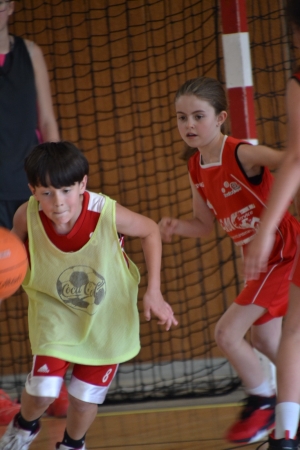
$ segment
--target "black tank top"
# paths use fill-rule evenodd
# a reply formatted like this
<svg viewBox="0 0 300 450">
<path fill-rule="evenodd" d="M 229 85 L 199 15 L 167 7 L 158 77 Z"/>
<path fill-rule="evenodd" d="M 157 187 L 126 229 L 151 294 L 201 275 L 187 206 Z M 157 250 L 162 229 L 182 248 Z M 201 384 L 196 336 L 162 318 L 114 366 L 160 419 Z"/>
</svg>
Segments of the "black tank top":
<svg viewBox="0 0 300 450">
<path fill-rule="evenodd" d="M 24 168 L 24 160 L 33 147 L 38 143 L 36 131 L 37 127 L 37 97 L 32 63 L 27 48 L 23 39 L 19 37 L 14 37 L 14 42 L 13 47 L 6 57 L 4 65 L 0 69 L 0 200 L 26 200 L 30 194 L 27 184 L 28 184 Z"/>
</svg>

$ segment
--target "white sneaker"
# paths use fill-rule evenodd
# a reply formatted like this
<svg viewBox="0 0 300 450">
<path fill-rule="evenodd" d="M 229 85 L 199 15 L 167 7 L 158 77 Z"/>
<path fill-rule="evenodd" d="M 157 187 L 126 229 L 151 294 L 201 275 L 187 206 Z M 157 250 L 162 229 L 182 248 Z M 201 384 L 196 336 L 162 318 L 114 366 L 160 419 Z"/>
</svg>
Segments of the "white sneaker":
<svg viewBox="0 0 300 450">
<path fill-rule="evenodd" d="M 35 433 L 31 434 L 31 432 L 27 430 L 21 429 L 16 421 L 15 417 L 10 423 L 5 433 L 0 440 L 0 450 L 28 450 L 31 443 L 36 437 L 40 430 L 40 425 Z"/>
<path fill-rule="evenodd" d="M 80 449 L 75 449 L 71 447 L 67 446 L 65 446 L 65 445 L 61 443 L 57 443 L 56 446 L 56 450 L 87 450 L 84 444 Z"/>
</svg>

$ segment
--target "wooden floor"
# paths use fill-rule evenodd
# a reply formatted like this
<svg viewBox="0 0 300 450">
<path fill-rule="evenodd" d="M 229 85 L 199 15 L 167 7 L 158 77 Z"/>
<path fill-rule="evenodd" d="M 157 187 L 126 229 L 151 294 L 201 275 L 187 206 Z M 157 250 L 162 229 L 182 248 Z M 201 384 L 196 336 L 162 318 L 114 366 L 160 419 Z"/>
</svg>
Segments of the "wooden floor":
<svg viewBox="0 0 300 450">
<path fill-rule="evenodd" d="M 201 450 L 223 450 L 238 449 L 253 450 L 257 448 L 258 443 L 245 446 L 232 445 L 223 439 L 224 433 L 228 426 L 233 423 L 240 409 L 240 404 L 221 404 L 172 407 L 172 402 L 169 402 L 170 406 L 156 409 L 143 409 L 131 411 L 118 411 L 116 406 L 116 412 L 109 412 L 99 413 L 87 435 L 86 444 L 88 450 Z M 56 441 L 61 440 L 65 425 L 64 419 L 57 419 L 45 417 L 42 421 L 42 430 L 31 446 L 29 450 L 54 450 Z M 0 426 L 0 434 L 4 434 L 5 428 Z M 267 449 L 267 444 L 260 449 Z"/>
</svg>

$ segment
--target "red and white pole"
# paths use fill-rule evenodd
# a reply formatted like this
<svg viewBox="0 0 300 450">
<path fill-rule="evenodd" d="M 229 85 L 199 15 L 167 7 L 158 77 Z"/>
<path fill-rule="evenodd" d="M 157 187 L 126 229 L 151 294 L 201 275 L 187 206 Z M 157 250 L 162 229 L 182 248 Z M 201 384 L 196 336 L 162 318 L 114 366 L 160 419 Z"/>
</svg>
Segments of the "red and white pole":
<svg viewBox="0 0 300 450">
<path fill-rule="evenodd" d="M 220 0 L 223 33 L 222 37 L 225 71 L 226 85 L 228 92 L 229 108 L 231 120 L 231 133 L 236 138 L 244 139 L 254 144 L 257 144 L 257 136 L 256 132 L 252 72 L 248 28 L 247 23 L 246 0 Z"/>
</svg>

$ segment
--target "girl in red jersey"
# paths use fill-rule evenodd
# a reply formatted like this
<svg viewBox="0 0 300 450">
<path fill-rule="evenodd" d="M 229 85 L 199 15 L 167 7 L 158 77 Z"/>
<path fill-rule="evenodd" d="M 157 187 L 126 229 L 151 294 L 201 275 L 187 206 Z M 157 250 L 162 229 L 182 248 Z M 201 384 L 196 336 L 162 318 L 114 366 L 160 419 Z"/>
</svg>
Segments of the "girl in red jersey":
<svg viewBox="0 0 300 450">
<path fill-rule="evenodd" d="M 291 199 L 295 194 L 300 184 L 300 69 L 289 80 L 287 87 L 287 96 L 288 136 L 286 153 L 267 204 L 268 208 L 264 211 L 259 231 L 253 242 L 249 246 L 245 261 L 245 274 L 248 279 L 256 279 L 261 276 L 260 272 L 265 273 L 269 256 L 273 246 L 277 228 Z M 299 351 L 300 333 L 300 261 L 298 257 L 292 272 L 289 299 L 289 305 L 283 329 L 281 342 L 278 353 L 277 366 L 277 373 L 278 393 L 276 409 L 276 422 L 275 433 L 269 437 L 269 450 L 284 449 L 297 449 L 299 444 L 299 435 L 297 431 L 300 413 L 300 385 L 299 381 L 300 365 Z M 294 46 L 300 50 L 300 0 L 287 0 L 287 16 L 292 25 L 294 36 Z"/>
<path fill-rule="evenodd" d="M 220 83 L 212 78 L 200 77 L 186 82 L 177 92 L 175 100 L 178 128 L 181 136 L 190 149 L 195 149 L 187 162 L 192 192 L 194 217 L 189 220 L 166 217 L 159 223 L 162 239 L 169 243 L 173 234 L 195 238 L 207 235 L 213 230 L 214 217 L 239 247 L 247 253 L 247 245 L 255 237 L 273 178 L 268 168 L 277 168 L 281 162 L 283 153 L 261 145 L 253 146 L 248 143 L 223 134 L 221 128 L 227 117 L 227 105 L 225 93 Z M 257 441 L 274 426 L 275 393 L 265 376 L 255 348 L 275 363 L 281 332 L 282 316 L 286 313 L 288 294 L 289 278 L 296 252 L 296 238 L 300 231 L 300 227 L 296 219 L 286 212 L 278 228 L 268 264 L 268 270 L 257 279 L 247 283 L 242 291 L 216 324 L 215 337 L 217 343 L 239 375 L 247 393 L 246 404 L 238 421 L 228 430 L 226 438 L 230 441 L 247 443 Z M 245 335 L 250 328 L 252 345 L 245 340 Z"/>
</svg>

